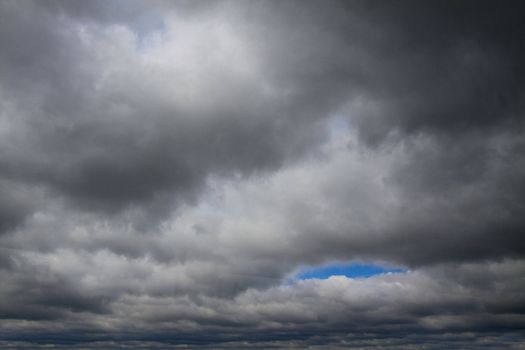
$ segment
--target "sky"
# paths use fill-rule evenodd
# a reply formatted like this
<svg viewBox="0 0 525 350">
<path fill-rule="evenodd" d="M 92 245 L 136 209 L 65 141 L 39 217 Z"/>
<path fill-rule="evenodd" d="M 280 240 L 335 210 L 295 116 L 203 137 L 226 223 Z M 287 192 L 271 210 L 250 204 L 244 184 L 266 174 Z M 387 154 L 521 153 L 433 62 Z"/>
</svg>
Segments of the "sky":
<svg viewBox="0 0 525 350">
<path fill-rule="evenodd" d="M 173 349 L 267 348 L 356 349 L 525 349 L 525 35 L 524 4 L 520 1 L 446 0 L 252 1 L 0 0 L 0 348 L 5 349 Z"/>
<path fill-rule="evenodd" d="M 306 267 L 300 270 L 294 277 L 301 280 L 308 279 L 326 279 L 335 276 L 344 276 L 352 278 L 366 278 L 382 274 L 397 273 L 405 273 L 408 271 L 398 268 L 387 268 L 380 265 L 355 263 L 353 264 L 347 264 L 336 263 L 332 264 L 328 264 L 324 266 L 313 267 Z"/>
</svg>

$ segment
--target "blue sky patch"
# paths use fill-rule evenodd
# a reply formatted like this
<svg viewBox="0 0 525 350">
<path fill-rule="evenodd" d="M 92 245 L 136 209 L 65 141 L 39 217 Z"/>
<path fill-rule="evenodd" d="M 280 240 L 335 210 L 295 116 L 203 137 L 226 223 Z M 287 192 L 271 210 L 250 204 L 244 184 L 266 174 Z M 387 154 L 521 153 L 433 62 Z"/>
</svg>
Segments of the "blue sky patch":
<svg viewBox="0 0 525 350">
<path fill-rule="evenodd" d="M 295 277 L 300 280 L 309 279 L 326 279 L 332 276 L 345 276 L 351 278 L 365 278 L 387 273 L 401 273 L 406 272 L 406 269 L 385 267 L 373 264 L 367 264 L 354 263 L 350 264 L 334 264 L 326 265 L 304 269 Z"/>
</svg>

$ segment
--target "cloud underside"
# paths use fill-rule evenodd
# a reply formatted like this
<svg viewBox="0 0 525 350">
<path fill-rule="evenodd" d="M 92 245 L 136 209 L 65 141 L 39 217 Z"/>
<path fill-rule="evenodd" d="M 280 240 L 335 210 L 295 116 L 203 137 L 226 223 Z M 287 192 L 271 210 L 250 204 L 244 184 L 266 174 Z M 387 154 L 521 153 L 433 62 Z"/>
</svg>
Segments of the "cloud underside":
<svg viewBox="0 0 525 350">
<path fill-rule="evenodd" d="M 370 1 L 163 2 L 121 1 L 65 2 L 67 1 L 0 1 L 0 282 L 0 346 L 7 348 L 31 348 L 50 343 L 65 347 L 105 348 L 117 344 L 131 348 L 162 348 L 168 346 L 220 347 L 419 348 L 519 348 L 525 327 L 525 239 L 525 127 L 523 121 L 525 83 L 522 5 L 511 1 L 498 4 L 482 1 L 403 1 L 394 3 Z M 357 279 L 336 276 L 323 280 L 296 280 L 298 269 L 332 262 L 363 262 L 403 268 L 404 272 Z"/>
</svg>

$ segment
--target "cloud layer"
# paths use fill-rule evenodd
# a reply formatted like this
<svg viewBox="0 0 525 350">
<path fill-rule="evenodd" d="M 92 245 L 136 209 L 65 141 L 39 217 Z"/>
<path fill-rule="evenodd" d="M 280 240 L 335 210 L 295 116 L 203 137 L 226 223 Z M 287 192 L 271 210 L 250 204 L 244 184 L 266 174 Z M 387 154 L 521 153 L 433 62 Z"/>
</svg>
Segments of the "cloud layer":
<svg viewBox="0 0 525 350">
<path fill-rule="evenodd" d="M 4 348 L 32 348 L 41 344 L 85 348 L 109 347 L 160 348 L 172 346 L 217 347 L 419 348 L 521 348 L 525 323 L 524 271 L 525 193 L 524 56 L 522 6 L 517 2 L 449 2 L 307 1 L 125 2 L 7 1 L 0 2 L 0 177 L 0 343 Z M 325 280 L 296 280 L 300 267 L 336 262 L 354 261 L 400 267 L 408 271 L 359 279 L 335 276 Z"/>
</svg>

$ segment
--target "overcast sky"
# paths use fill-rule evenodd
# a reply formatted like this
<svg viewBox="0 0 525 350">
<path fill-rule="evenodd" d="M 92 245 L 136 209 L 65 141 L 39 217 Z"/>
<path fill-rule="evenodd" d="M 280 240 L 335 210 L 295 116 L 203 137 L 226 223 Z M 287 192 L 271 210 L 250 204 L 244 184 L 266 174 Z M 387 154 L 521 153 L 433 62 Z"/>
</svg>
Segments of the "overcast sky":
<svg viewBox="0 0 525 350">
<path fill-rule="evenodd" d="M 201 348 L 261 348 L 454 349 L 525 349 L 525 10 L 522 1 L 242 1 L 58 1 L 0 0 L 0 347 L 10 349 L 39 347 L 161 349 L 182 346 Z M 315 278 L 307 269 L 328 266 L 327 271 L 342 271 L 351 264 L 365 264 L 380 272 L 360 277 L 337 274 Z"/>
</svg>

